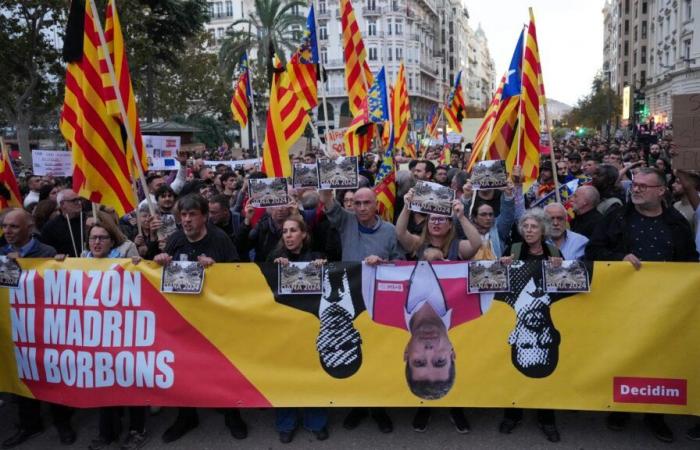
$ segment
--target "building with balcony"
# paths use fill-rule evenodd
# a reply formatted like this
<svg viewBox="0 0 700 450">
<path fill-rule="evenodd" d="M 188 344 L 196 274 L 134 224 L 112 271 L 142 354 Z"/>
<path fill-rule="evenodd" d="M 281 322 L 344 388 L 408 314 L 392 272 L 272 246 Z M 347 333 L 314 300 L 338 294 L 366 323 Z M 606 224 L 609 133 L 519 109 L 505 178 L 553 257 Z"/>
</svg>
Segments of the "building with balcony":
<svg viewBox="0 0 700 450">
<path fill-rule="evenodd" d="M 384 65 L 389 82 L 393 83 L 401 63 L 404 63 L 414 129 L 422 129 L 424 122 L 433 106 L 444 101 L 458 71 L 463 70 L 462 82 L 466 104 L 478 107 L 487 104 L 493 91 L 493 62 L 490 57 L 486 38 L 480 28 L 475 32 L 469 27 L 467 11 L 458 0 L 353 0 L 353 7 L 365 44 L 369 66 L 375 73 Z M 329 126 L 333 128 L 347 126 L 351 117 L 345 85 L 340 10 L 339 0 L 315 0 L 320 59 L 326 71 L 327 79 L 319 89 L 319 98 L 325 94 Z M 227 29 L 235 21 L 248 16 L 254 9 L 254 0 L 208 0 L 210 21 L 206 26 L 212 37 L 211 43 L 213 51 L 217 48 Z M 319 107 L 315 113 L 320 134 L 324 128 L 324 108 Z M 298 11 L 304 16 L 307 11 Z"/>
<path fill-rule="evenodd" d="M 650 22 L 648 76 L 645 92 L 646 104 L 655 123 L 666 123 L 672 121 L 672 95 L 700 93 L 700 40 L 695 38 L 700 36 L 700 21 L 694 19 L 700 11 L 700 0 L 650 0 Z"/>
</svg>

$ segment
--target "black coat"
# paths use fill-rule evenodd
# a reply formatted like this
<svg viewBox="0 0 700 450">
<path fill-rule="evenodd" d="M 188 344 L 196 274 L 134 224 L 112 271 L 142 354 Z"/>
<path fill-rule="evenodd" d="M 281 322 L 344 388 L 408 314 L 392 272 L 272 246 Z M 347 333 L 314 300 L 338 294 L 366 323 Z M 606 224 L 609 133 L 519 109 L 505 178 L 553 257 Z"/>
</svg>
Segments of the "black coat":
<svg viewBox="0 0 700 450">
<path fill-rule="evenodd" d="M 630 229 L 630 220 L 635 207 L 631 203 L 623 207 L 618 208 L 606 214 L 596 228 L 586 249 L 586 259 L 598 261 L 613 261 L 622 260 L 627 254 L 631 253 L 633 235 Z M 663 221 L 669 228 L 671 232 L 673 251 L 673 262 L 698 262 L 698 254 L 690 226 L 685 218 L 673 208 L 664 208 L 661 216 Z"/>
</svg>

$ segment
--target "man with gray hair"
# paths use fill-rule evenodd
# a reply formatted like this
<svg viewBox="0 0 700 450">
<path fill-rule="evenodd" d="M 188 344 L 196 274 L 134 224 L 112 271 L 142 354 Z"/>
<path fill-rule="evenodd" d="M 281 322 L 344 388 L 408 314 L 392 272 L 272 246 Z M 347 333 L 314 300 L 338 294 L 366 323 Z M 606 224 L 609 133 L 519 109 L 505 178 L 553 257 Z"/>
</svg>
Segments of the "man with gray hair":
<svg viewBox="0 0 700 450">
<path fill-rule="evenodd" d="M 544 212 L 548 215 L 551 221 L 550 233 L 548 237 L 551 241 L 559 250 L 565 260 L 581 260 L 584 256 L 585 252 L 585 248 L 588 242 L 588 238 L 578 233 L 566 229 L 568 213 L 565 207 L 559 203 L 552 203 L 544 207 Z"/>
<path fill-rule="evenodd" d="M 47 222 L 42 229 L 41 235 L 39 239 L 42 243 L 46 244 L 54 248 L 58 254 L 64 254 L 70 257 L 78 257 L 82 252 L 84 244 L 84 227 L 88 214 L 83 214 L 82 207 L 82 200 L 72 189 L 64 189 L 58 193 L 57 198 L 60 214 Z"/>
<path fill-rule="evenodd" d="M 646 261 L 689 262 L 698 262 L 698 256 L 690 226 L 683 216 L 673 208 L 664 206 L 664 198 L 667 190 L 665 177 L 663 173 L 653 168 L 641 168 L 634 174 L 631 190 L 631 202 L 606 214 L 596 229 L 586 250 L 587 259 L 597 261 L 611 261 L 620 260 L 629 262 L 636 270 L 640 270 Z M 660 414 L 645 414 L 644 423 L 656 438 L 664 442 L 673 442 L 673 433 Z M 629 413 L 615 412 L 607 417 L 607 427 L 613 430 L 623 430 L 630 418 Z"/>
<path fill-rule="evenodd" d="M 601 220 L 603 216 L 596 208 L 600 202 L 600 196 L 597 189 L 594 186 L 586 185 L 580 187 L 576 190 L 571 198 L 571 202 L 575 213 L 575 216 L 571 223 L 571 230 L 575 232 L 583 235 L 590 239 L 597 225 Z"/>
</svg>

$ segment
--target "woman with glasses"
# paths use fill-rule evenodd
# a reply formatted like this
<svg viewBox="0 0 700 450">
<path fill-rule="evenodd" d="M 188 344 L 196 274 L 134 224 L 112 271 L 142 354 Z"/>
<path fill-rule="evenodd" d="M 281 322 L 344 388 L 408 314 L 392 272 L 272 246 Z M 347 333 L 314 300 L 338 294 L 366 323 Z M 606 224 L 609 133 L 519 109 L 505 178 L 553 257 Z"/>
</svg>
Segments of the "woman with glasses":
<svg viewBox="0 0 700 450">
<path fill-rule="evenodd" d="M 442 253 L 444 259 L 455 261 L 460 260 L 468 260 L 476 253 L 481 244 L 481 237 L 476 229 L 464 215 L 464 206 L 458 199 L 453 202 L 453 217 L 433 214 L 429 216 L 427 224 L 420 235 L 411 234 L 408 230 L 410 212 L 409 208 L 414 196 L 414 189 L 410 189 L 404 197 L 404 206 L 398 218 L 396 225 L 397 238 L 406 252 L 417 260 L 425 260 L 425 251 L 429 248 L 439 249 Z M 457 236 L 454 220 L 458 221 L 467 237 L 466 241 Z"/>
<path fill-rule="evenodd" d="M 106 212 L 100 211 L 97 214 L 98 221 L 96 222 L 94 216 L 88 217 L 86 224 L 89 229 L 99 225 L 100 228 L 107 230 L 110 238 L 110 249 L 108 255 L 99 257 L 120 258 L 140 257 L 138 249 L 132 241 L 128 240 L 119 227 L 114 216 Z M 83 257 L 91 257 L 92 247 L 93 243 L 88 235 L 88 244 L 89 250 L 84 251 L 81 255 Z M 104 247 L 102 244 L 100 248 Z"/>
<path fill-rule="evenodd" d="M 420 261 L 447 260 L 453 261 L 467 260 L 475 254 L 481 245 L 481 236 L 475 227 L 464 215 L 464 206 L 460 200 L 453 200 L 453 216 L 429 215 L 426 225 L 420 235 L 411 234 L 408 230 L 410 212 L 409 208 L 414 196 L 414 189 L 410 189 L 404 197 L 404 206 L 395 226 L 398 240 L 409 255 Z M 471 430 L 462 408 L 450 408 L 449 412 L 451 420 L 459 433 L 464 434 Z M 431 408 L 422 407 L 417 410 L 412 423 L 414 431 L 422 432 L 426 430 L 431 414 Z M 454 220 L 458 221 L 468 239 L 464 240 L 458 237 L 455 227 Z"/>
<path fill-rule="evenodd" d="M 88 233 L 88 249 L 80 257 L 89 258 L 121 258 L 125 257 L 119 249 L 119 245 L 123 243 L 124 237 L 118 227 L 109 220 L 107 215 L 98 213 L 98 217 L 104 218 L 105 220 L 91 226 Z M 118 441 L 121 433 L 121 425 L 122 407 L 101 407 L 99 417 L 99 436 L 88 445 L 89 450 L 98 450 L 109 447 L 112 443 Z M 146 407 L 128 407 L 129 417 L 129 430 L 122 448 L 141 448 L 146 442 L 148 438 L 145 428 Z M 133 264 L 138 264 L 140 258 L 137 253 L 131 255 Z M 65 255 L 57 255 L 56 259 L 60 261 L 65 259 Z"/>
</svg>

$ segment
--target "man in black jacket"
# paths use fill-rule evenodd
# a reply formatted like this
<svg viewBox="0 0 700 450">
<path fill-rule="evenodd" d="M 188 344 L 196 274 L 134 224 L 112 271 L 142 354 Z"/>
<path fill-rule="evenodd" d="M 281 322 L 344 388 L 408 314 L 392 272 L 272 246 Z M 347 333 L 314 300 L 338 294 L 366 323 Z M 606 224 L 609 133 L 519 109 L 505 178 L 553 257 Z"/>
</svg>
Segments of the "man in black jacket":
<svg viewBox="0 0 700 450">
<path fill-rule="evenodd" d="M 78 257 L 82 253 L 84 232 L 84 226 L 87 215 L 82 213 L 82 200 L 75 192 L 69 189 L 64 189 L 58 193 L 57 200 L 60 210 L 60 214 L 47 222 L 42 229 L 40 241 L 54 248 L 60 254 L 64 254 L 70 257 Z"/>
<path fill-rule="evenodd" d="M 43 244 L 33 237 L 32 233 L 34 226 L 33 218 L 27 211 L 20 209 L 15 209 L 7 212 L 2 221 L 2 228 L 7 244 L 0 249 L 0 255 L 8 256 L 14 258 L 45 258 L 55 256 L 56 251 L 53 247 Z M 19 396 L 15 396 L 18 409 L 18 426 L 15 434 L 2 442 L 2 448 L 11 448 L 19 445 L 43 431 L 43 426 L 41 418 L 41 402 L 37 400 Z M 50 404 L 53 421 L 58 431 L 61 443 L 69 445 L 75 442 L 76 434 L 70 424 L 70 418 L 74 409 L 56 404 Z"/>
<path fill-rule="evenodd" d="M 698 256 L 690 226 L 683 216 L 673 208 L 665 208 L 662 201 L 666 192 L 665 176 L 655 168 L 640 168 L 634 177 L 631 190 L 631 204 L 615 209 L 606 215 L 596 229 L 586 250 L 586 259 L 601 261 L 610 261 L 621 260 L 630 262 L 638 271 L 641 267 L 643 261 L 655 261 L 698 262 Z M 662 414 L 645 414 L 644 422 L 657 439 L 666 442 L 673 442 L 673 432 L 666 424 Z M 613 413 L 608 416 L 607 427 L 614 430 L 622 430 L 629 419 L 629 413 Z"/>
<path fill-rule="evenodd" d="M 173 259 L 181 261 L 196 261 L 206 268 L 218 262 L 238 262 L 239 258 L 235 246 L 222 230 L 214 225 L 208 224 L 208 201 L 198 194 L 190 194 L 179 199 L 177 203 L 177 209 L 180 215 L 182 229 L 175 232 L 168 239 L 164 253 L 155 256 L 154 261 L 163 266 L 169 264 Z M 198 426 L 198 415 L 195 408 L 179 408 L 178 415 L 174 424 L 165 431 L 162 437 L 164 442 L 168 443 L 179 439 L 187 433 Z M 224 410 L 225 423 L 230 430 L 233 437 L 237 439 L 243 439 L 247 437 L 247 426 L 242 419 L 238 409 L 229 408 Z"/>
</svg>

